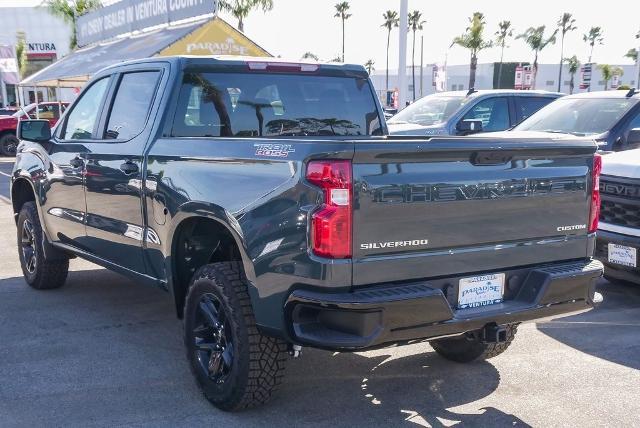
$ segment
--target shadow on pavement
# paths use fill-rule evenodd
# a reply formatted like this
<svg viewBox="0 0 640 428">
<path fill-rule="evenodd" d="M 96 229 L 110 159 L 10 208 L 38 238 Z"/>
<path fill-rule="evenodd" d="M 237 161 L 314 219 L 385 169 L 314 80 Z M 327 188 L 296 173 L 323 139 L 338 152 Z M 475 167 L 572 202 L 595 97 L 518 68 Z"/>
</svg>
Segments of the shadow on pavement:
<svg viewBox="0 0 640 428">
<path fill-rule="evenodd" d="M 500 375 L 492 364 L 485 362 L 463 365 L 448 362 L 437 356 L 427 344 L 413 345 L 392 359 L 384 349 L 356 354 L 304 349 L 302 357 L 289 362 L 284 384 L 273 401 L 266 406 L 239 414 L 222 413 L 208 404 L 198 390 L 189 371 L 183 351 L 181 324 L 176 318 L 170 296 L 163 291 L 134 283 L 106 270 L 71 271 L 66 286 L 59 290 L 33 291 L 19 277 L 0 280 L 0 312 L 5 320 L 0 324 L 0 380 L 0 413 L 7 425 L 48 424 L 82 424 L 89 420 L 100 425 L 132 424 L 154 426 L 170 426 L 192 424 L 235 424 L 245 426 L 288 425 L 397 425 L 407 421 L 426 426 L 447 426 L 460 421 L 465 426 L 525 426 L 523 421 L 497 408 L 467 405 L 493 394 L 500 382 Z M 467 414 L 453 409 L 461 405 L 477 414 Z"/>
<path fill-rule="evenodd" d="M 537 328 L 545 334 L 575 349 L 600 358 L 636 369 L 640 369 L 640 343 L 637 339 L 640 332 L 640 286 L 632 284 L 620 283 L 612 283 L 602 280 L 597 289 L 603 296 L 604 302 L 594 310 L 578 315 L 555 319 L 551 322 L 538 324 Z"/>
</svg>

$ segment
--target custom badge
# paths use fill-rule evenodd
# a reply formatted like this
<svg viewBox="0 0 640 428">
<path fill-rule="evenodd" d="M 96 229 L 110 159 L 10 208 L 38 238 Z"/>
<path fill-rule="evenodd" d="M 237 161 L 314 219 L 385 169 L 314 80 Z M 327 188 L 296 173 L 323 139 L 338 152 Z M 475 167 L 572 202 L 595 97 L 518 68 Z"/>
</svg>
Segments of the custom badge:
<svg viewBox="0 0 640 428">
<path fill-rule="evenodd" d="M 275 157 L 284 158 L 288 157 L 289 153 L 295 152 L 295 150 L 291 144 L 278 144 L 264 143 L 254 144 L 256 148 L 255 156 L 260 156 Z"/>
</svg>

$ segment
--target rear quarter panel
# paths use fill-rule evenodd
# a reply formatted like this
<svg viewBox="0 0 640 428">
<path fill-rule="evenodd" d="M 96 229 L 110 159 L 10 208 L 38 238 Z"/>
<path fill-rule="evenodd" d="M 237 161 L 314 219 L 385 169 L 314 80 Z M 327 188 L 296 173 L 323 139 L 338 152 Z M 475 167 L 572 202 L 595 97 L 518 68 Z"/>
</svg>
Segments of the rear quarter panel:
<svg viewBox="0 0 640 428">
<path fill-rule="evenodd" d="M 147 156 L 145 195 L 147 218 L 150 231 L 156 239 L 147 239 L 147 255 L 153 275 L 170 281 L 171 257 L 175 232 L 184 220 L 194 217 L 209 218 L 221 224 L 231 232 L 241 252 L 246 274 L 251 284 L 250 293 L 254 301 L 254 308 L 259 324 L 282 325 L 283 310 L 273 311 L 282 307 L 290 289 L 318 286 L 340 288 L 348 288 L 351 284 L 351 261 L 339 261 L 320 263 L 308 250 L 308 217 L 322 196 L 319 190 L 307 184 L 304 179 L 304 164 L 314 158 L 350 159 L 353 155 L 353 143 L 336 141 L 199 138 L 162 138 L 154 142 Z"/>
</svg>

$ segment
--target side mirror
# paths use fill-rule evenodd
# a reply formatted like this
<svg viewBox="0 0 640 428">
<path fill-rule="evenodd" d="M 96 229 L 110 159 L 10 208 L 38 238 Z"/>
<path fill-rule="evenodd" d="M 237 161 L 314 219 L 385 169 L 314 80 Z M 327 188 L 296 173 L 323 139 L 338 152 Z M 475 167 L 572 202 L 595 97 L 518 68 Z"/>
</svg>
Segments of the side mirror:
<svg viewBox="0 0 640 428">
<path fill-rule="evenodd" d="M 640 128 L 634 128 L 629 131 L 627 137 L 627 144 L 628 148 L 636 148 L 640 147 Z"/>
<path fill-rule="evenodd" d="M 17 134 L 17 138 L 20 140 L 25 140 L 38 143 L 48 142 L 51 138 L 51 127 L 48 120 L 21 120 L 18 125 Z"/>
<path fill-rule="evenodd" d="M 456 129 L 464 135 L 472 134 L 475 133 L 482 132 L 483 125 L 482 124 L 482 120 L 476 119 L 464 119 L 457 123 Z"/>
</svg>

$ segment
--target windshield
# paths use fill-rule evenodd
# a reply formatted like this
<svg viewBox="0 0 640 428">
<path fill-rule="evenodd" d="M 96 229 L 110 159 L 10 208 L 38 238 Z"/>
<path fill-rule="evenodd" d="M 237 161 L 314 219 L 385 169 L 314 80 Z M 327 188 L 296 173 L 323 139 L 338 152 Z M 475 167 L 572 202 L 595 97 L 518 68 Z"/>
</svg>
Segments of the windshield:
<svg viewBox="0 0 640 428">
<path fill-rule="evenodd" d="M 601 134 L 610 130 L 637 101 L 633 99 L 571 98 L 566 98 L 555 101 L 543 108 L 516 127 L 513 131 L 536 131 L 560 133 L 564 133 L 582 136 Z"/>
<path fill-rule="evenodd" d="M 173 135 L 191 137 L 281 137 L 304 136 L 364 136 L 381 134 L 381 126 L 375 99 L 367 79 L 358 77 L 339 77 L 316 75 L 245 73 L 194 73 L 185 73 L 178 102 L 178 108 L 173 125 Z"/>
<path fill-rule="evenodd" d="M 392 118 L 388 123 L 410 123 L 425 126 L 439 125 L 445 122 L 458 110 L 465 100 L 464 96 L 426 96 L 407 107 Z"/>
</svg>

